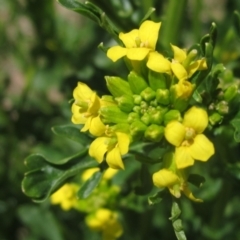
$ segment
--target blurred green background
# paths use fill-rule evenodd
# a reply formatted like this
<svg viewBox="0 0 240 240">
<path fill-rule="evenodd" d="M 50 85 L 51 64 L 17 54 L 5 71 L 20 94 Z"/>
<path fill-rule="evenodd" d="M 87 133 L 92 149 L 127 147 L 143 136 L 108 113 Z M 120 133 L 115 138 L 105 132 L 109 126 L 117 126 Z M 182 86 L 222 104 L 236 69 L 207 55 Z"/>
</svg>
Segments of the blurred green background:
<svg viewBox="0 0 240 240">
<path fill-rule="evenodd" d="M 34 203 L 22 193 L 21 184 L 25 171 L 24 160 L 29 154 L 40 152 L 52 158 L 66 155 L 77 150 L 77 145 L 52 135 L 51 126 L 70 123 L 71 113 L 69 101 L 72 97 L 72 92 L 79 79 L 100 93 L 107 93 L 104 79 L 105 75 L 125 75 L 126 69 L 121 61 L 114 65 L 98 47 L 102 41 L 106 47 L 114 44 L 112 36 L 91 20 L 65 8 L 53 0 L 17 0 L 13 1 L 1 0 L 0 13 L 0 99 L 1 103 L 0 114 L 0 183 L 1 187 L 0 196 L 0 240 L 48 240 L 77 239 L 98 240 L 99 236 L 90 232 L 84 225 L 84 215 L 73 210 L 64 213 L 58 206 L 51 206 L 48 201 L 41 204 Z M 199 41 L 201 37 L 207 33 L 212 22 L 216 22 L 218 29 L 218 43 L 215 49 L 215 62 L 222 62 L 239 77 L 240 49 L 239 39 L 233 29 L 233 10 L 240 10 L 240 2 L 233 0 L 201 0 L 178 1 L 178 6 L 174 5 L 174 1 L 134 0 L 108 1 L 92 1 L 99 5 L 120 31 L 125 32 L 138 27 L 141 20 L 152 5 L 157 10 L 151 15 L 153 20 L 163 22 L 160 37 L 160 46 L 168 46 L 169 42 L 186 48 Z M 202 205 L 192 203 L 188 200 L 182 202 L 183 213 L 182 217 L 188 239 L 217 239 L 240 239 L 239 180 L 231 178 L 224 187 L 222 179 L 229 176 L 222 173 L 211 173 L 204 186 L 200 196 L 206 200 Z M 170 206 L 167 200 L 146 212 L 140 208 L 136 211 L 130 209 L 125 211 L 126 218 L 124 224 L 127 228 L 126 233 L 121 239 L 175 239 L 171 224 L 168 219 Z M 213 164 L 209 163 L 207 167 L 211 168 Z M 220 200 L 218 196 L 224 196 Z"/>
</svg>

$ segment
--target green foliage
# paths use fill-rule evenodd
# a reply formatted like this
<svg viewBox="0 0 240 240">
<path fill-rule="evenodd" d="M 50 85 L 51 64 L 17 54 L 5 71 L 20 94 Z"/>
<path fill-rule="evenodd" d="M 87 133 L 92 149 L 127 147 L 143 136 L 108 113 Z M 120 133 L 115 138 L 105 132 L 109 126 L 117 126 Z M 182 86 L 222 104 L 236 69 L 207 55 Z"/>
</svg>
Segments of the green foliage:
<svg viewBox="0 0 240 240">
<path fill-rule="evenodd" d="M 55 191 L 60 187 L 70 178 L 78 174 L 81 170 L 97 166 L 97 162 L 89 157 L 86 150 L 84 150 L 79 153 L 70 157 L 61 160 L 57 162 L 49 160 L 46 160 L 43 156 L 34 154 L 30 156 L 25 160 L 25 164 L 28 170 L 22 182 L 22 186 L 23 192 L 37 202 L 41 202 L 45 200 Z"/>
<path fill-rule="evenodd" d="M 208 69 L 212 66 L 212 71 L 200 71 L 191 78 L 196 85 L 196 90 L 193 95 L 192 104 L 206 105 L 212 117 L 209 128 L 213 133 L 211 139 L 220 151 L 208 162 L 206 170 L 197 165 L 193 174 L 189 175 L 188 182 L 198 187 L 202 185 L 205 178 L 204 188 L 197 189 L 197 193 L 205 202 L 201 204 L 194 204 L 182 197 L 181 204 L 183 225 L 179 218 L 180 210 L 180 203 L 174 203 L 171 219 L 177 239 L 225 239 L 239 239 L 239 195 L 238 187 L 240 178 L 239 155 L 240 130 L 239 113 L 239 96 L 224 99 L 225 92 L 233 84 L 239 84 L 239 58 L 240 54 L 239 41 L 240 32 L 239 13 L 240 6 L 238 1 L 226 1 L 219 3 L 221 10 L 201 1 L 174 1 L 140 0 L 110 1 L 94 0 L 83 3 L 75 0 L 59 0 L 60 6 L 52 0 L 2 1 L 0 13 L 0 52 L 1 56 L 0 89 L 0 98 L 2 105 L 0 109 L 0 141 L 1 149 L 0 153 L 1 217 L 5 220 L 0 223 L 0 239 L 28 240 L 43 239 L 59 240 L 66 239 L 100 239 L 100 236 L 89 231 L 84 224 L 85 215 L 75 211 L 63 212 L 56 206 L 50 206 L 48 199 L 50 195 L 66 182 L 72 180 L 86 168 L 98 166 L 96 161 L 88 157 L 88 147 L 93 138 L 79 131 L 79 127 L 70 125 L 71 112 L 68 100 L 72 98 L 72 91 L 78 81 L 86 82 L 101 95 L 108 94 L 104 79 L 105 75 L 120 75 L 123 79 L 127 79 L 126 69 L 120 61 L 115 65 L 96 47 L 103 41 L 108 46 L 114 45 L 111 38 L 121 44 L 117 36 L 121 32 L 126 32 L 138 27 L 145 19 L 163 22 L 157 49 L 162 49 L 163 45 L 170 48 L 169 42 L 185 47 L 194 45 L 188 49 L 197 49 L 199 56 L 207 57 Z M 122 221 L 125 225 L 125 234 L 119 239 L 174 239 L 174 234 L 168 220 L 171 200 L 167 191 L 151 189 L 151 175 L 161 164 L 161 159 L 167 149 L 160 148 L 158 143 L 149 144 L 145 142 L 132 146 L 124 162 L 127 166 L 125 171 L 121 171 L 113 180 L 121 189 L 118 205 L 122 212 Z M 90 197 L 101 178 L 102 172 L 96 174 L 81 187 L 80 197 Z M 219 113 L 218 104 L 225 100 L 231 112 L 226 115 Z M 151 76 L 150 86 L 157 88 L 154 81 L 155 76 Z M 164 89 L 168 79 L 163 76 L 164 82 L 160 87 Z M 170 55 L 170 51 L 163 52 L 165 56 Z M 37 202 L 45 202 L 37 205 L 30 198 Z M 140 88 L 133 83 L 132 88 Z M 136 197 L 134 191 L 142 195 Z M 218 85 L 224 92 L 219 91 Z M 182 224 L 186 234 L 182 231 Z"/>
</svg>

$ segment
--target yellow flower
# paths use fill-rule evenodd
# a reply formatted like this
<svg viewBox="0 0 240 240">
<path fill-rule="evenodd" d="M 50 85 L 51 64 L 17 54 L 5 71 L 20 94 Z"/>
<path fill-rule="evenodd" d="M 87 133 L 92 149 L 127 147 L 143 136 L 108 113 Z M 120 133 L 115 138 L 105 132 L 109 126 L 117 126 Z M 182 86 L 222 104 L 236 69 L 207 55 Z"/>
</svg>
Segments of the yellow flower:
<svg viewBox="0 0 240 240">
<path fill-rule="evenodd" d="M 51 203 L 54 204 L 60 204 L 61 208 L 66 211 L 77 206 L 77 201 L 76 194 L 79 188 L 79 186 L 75 184 L 65 184 L 51 196 Z"/>
<path fill-rule="evenodd" d="M 163 166 L 164 168 L 153 174 L 153 182 L 155 186 L 159 188 L 163 188 L 168 187 L 169 190 L 171 194 L 177 198 L 181 198 L 181 191 L 190 199 L 196 202 L 202 202 L 202 200 L 200 199 L 195 198 L 192 193 L 188 187 L 187 179 L 186 174 L 184 170 L 180 170 L 176 168 L 176 162 L 175 155 L 171 152 L 170 152 L 166 154 L 165 153 Z"/>
<path fill-rule="evenodd" d="M 92 168 L 85 170 L 82 175 L 81 177 L 83 181 L 85 181 L 89 179 L 94 173 L 100 171 L 100 168 Z M 104 173 L 103 175 L 103 179 L 108 180 L 112 179 L 112 177 L 119 171 L 116 169 L 108 168 Z"/>
<path fill-rule="evenodd" d="M 139 29 L 135 29 L 127 33 L 121 33 L 120 32 L 119 37 L 122 41 L 124 43 L 125 47 L 117 46 L 112 47 L 108 50 L 107 55 L 114 62 L 121 58 L 125 56 L 129 59 L 132 60 L 138 60 L 138 61 L 142 60 L 151 52 L 155 50 L 156 45 L 158 38 L 158 34 L 161 24 L 162 23 L 156 23 L 152 21 L 147 20 L 142 23 Z"/>
<path fill-rule="evenodd" d="M 187 55 L 186 51 L 179 48 L 177 46 L 171 45 L 174 54 L 174 58 L 171 63 L 171 69 L 174 74 L 178 79 L 180 81 L 188 80 L 197 70 L 202 70 L 207 69 L 207 67 L 206 60 L 203 58 L 199 60 L 195 61 L 192 61 L 192 58 L 195 58 L 197 52 L 194 50 Z"/>
<path fill-rule="evenodd" d="M 118 238 L 122 235 L 123 231 L 123 229 L 121 223 L 119 222 L 117 213 L 108 209 L 102 208 L 100 208 L 93 214 L 87 216 L 85 220 L 86 223 L 89 228 L 95 231 L 99 231 L 102 232 L 103 240 L 114 240 Z"/>
<path fill-rule="evenodd" d="M 114 136 L 105 136 L 96 138 L 91 144 L 89 150 L 89 155 L 94 158 L 100 163 L 103 161 L 105 153 L 106 155 L 106 160 L 109 166 L 114 169 L 124 169 L 124 165 L 121 156 L 127 153 L 128 151 L 129 146 L 130 142 L 130 138 L 128 134 L 120 132 L 116 132 Z"/>
<path fill-rule="evenodd" d="M 207 112 L 203 109 L 194 106 L 187 111 L 184 116 L 183 122 L 181 123 L 177 121 L 172 121 L 168 123 L 165 129 L 165 136 L 168 142 L 175 146 L 176 146 L 175 151 L 175 155 L 177 168 L 185 168 L 194 164 L 194 160 L 207 161 L 214 153 L 214 147 L 212 143 L 206 136 L 202 134 L 206 128 L 208 124 L 208 117 Z"/>
<path fill-rule="evenodd" d="M 90 133 L 95 136 L 100 136 L 104 133 L 105 129 L 105 125 L 102 122 L 99 116 L 98 112 L 101 104 L 100 99 L 97 95 L 96 92 L 92 91 L 86 84 L 79 82 L 77 87 L 74 89 L 73 96 L 75 100 L 75 101 L 72 106 L 72 111 L 73 115 L 72 118 L 72 122 L 75 124 L 84 124 L 84 127 L 80 130 L 83 132 L 89 130 Z"/>
<path fill-rule="evenodd" d="M 196 57 L 196 50 L 191 51 L 188 55 L 186 51 L 179 48 L 177 46 L 171 45 L 174 54 L 174 58 L 170 61 L 161 54 L 157 52 L 151 53 L 148 60 L 147 65 L 148 68 L 156 72 L 163 73 L 172 74 L 172 73 L 176 76 L 179 81 L 185 81 L 189 79 L 197 70 L 202 70 L 207 69 L 206 60 L 203 58 L 199 60 L 195 61 L 191 61 Z"/>
<path fill-rule="evenodd" d="M 194 88 L 194 85 L 189 82 L 184 80 L 185 81 L 180 81 L 176 84 L 173 85 L 171 90 L 174 91 L 174 98 L 176 99 L 180 99 L 178 98 L 188 100 L 191 96 L 193 92 Z"/>
</svg>

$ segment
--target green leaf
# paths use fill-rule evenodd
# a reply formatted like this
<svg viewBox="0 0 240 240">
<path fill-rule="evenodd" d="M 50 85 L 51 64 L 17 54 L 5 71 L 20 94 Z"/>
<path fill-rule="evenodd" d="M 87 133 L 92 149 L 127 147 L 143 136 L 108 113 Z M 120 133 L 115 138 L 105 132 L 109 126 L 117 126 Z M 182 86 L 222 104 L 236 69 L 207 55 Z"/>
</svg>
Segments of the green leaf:
<svg viewBox="0 0 240 240">
<path fill-rule="evenodd" d="M 201 187 L 204 182 L 205 182 L 205 178 L 203 176 L 196 174 L 190 174 L 187 181 L 196 186 L 197 187 Z"/>
<path fill-rule="evenodd" d="M 64 163 L 60 165 L 51 163 L 42 156 L 38 154 L 30 155 L 25 161 L 28 170 L 25 174 L 24 178 L 22 182 L 22 190 L 27 196 L 32 198 L 36 202 L 41 202 L 45 200 L 55 191 L 65 183 L 69 178 L 73 177 L 78 174 L 81 170 L 97 166 L 98 164 L 95 160 L 90 158 L 86 150 L 66 159 L 69 161 L 63 160 L 58 162 Z"/>
<path fill-rule="evenodd" d="M 171 213 L 171 217 L 168 219 L 172 220 L 172 224 L 175 232 L 175 234 L 178 240 L 185 240 L 187 239 L 183 229 L 182 223 L 181 219 L 179 219 L 181 212 L 179 205 L 175 199 L 174 198 L 172 205 Z"/>
<path fill-rule="evenodd" d="M 215 47 L 217 39 L 217 27 L 216 23 L 213 22 L 210 29 L 210 39 L 211 39 L 210 43 L 212 44 L 213 48 Z"/>
<path fill-rule="evenodd" d="M 90 178 L 84 183 L 80 189 L 77 194 L 80 199 L 84 199 L 88 197 L 96 187 L 97 187 L 101 180 L 103 175 L 103 172 L 99 171 L 93 174 L 91 178 Z"/>
<path fill-rule="evenodd" d="M 234 137 L 234 138 L 236 142 L 240 142 L 240 117 L 238 118 L 236 118 L 231 121 L 232 126 L 235 128 Z"/>
<path fill-rule="evenodd" d="M 240 36 L 240 15 L 238 11 L 234 11 L 234 15 L 233 22 L 235 29 L 238 35 L 239 38 Z"/>
<path fill-rule="evenodd" d="M 116 28 L 109 20 L 106 15 L 101 9 L 91 2 L 86 1 L 84 4 L 74 0 L 57 0 L 59 3 L 68 9 L 76 12 L 89 18 L 95 22 L 104 29 L 112 35 L 113 35 L 114 39 L 121 44 L 120 39 L 119 41 L 118 35 L 119 31 Z"/>
<path fill-rule="evenodd" d="M 136 187 L 135 189 L 135 193 L 138 195 L 144 195 L 148 194 L 151 190 L 153 186 L 152 179 L 152 177 L 146 165 L 144 164 L 142 164 L 140 174 L 140 182 L 141 182 L 140 186 Z"/>
<path fill-rule="evenodd" d="M 161 161 L 161 159 L 154 159 L 145 155 L 137 153 L 135 155 L 135 159 L 140 162 L 146 164 L 153 164 L 160 163 Z"/>
<path fill-rule="evenodd" d="M 148 20 L 152 13 L 156 11 L 156 8 L 150 7 L 147 12 L 144 16 L 140 22 L 140 26 L 144 21 Z"/>
<path fill-rule="evenodd" d="M 50 210 L 43 206 L 34 206 L 31 204 L 28 204 L 24 205 L 20 205 L 20 206 L 17 211 L 18 217 L 20 218 L 21 222 L 23 222 L 25 227 L 29 230 L 27 239 L 35 239 L 56 240 L 63 240 L 63 238 L 60 226 L 56 220 L 54 214 Z"/>
<path fill-rule="evenodd" d="M 181 213 L 181 211 L 178 203 L 174 200 L 173 201 L 171 211 L 171 217 L 169 219 L 173 221 L 177 220 L 179 217 Z"/>
<path fill-rule="evenodd" d="M 84 146 L 88 145 L 90 143 L 91 139 L 91 138 L 86 135 L 86 133 L 80 132 L 80 130 L 74 126 L 70 125 L 64 125 L 60 126 L 56 126 L 52 127 L 52 132 L 58 136 L 65 137 L 70 139 L 76 142 L 80 143 Z"/>
<path fill-rule="evenodd" d="M 76 12 L 87 17 L 96 22 L 100 25 L 100 18 L 101 12 L 100 14 L 100 9 L 95 6 L 95 8 L 93 8 L 93 4 L 89 5 L 90 4 L 83 4 L 77 1 L 73 0 L 57 0 L 59 3 L 68 9 Z M 97 10 L 98 8 L 99 10 L 99 11 Z"/>
<path fill-rule="evenodd" d="M 161 202 L 166 192 L 165 189 L 162 191 L 160 191 L 155 194 L 152 196 L 148 197 L 148 201 L 149 205 L 154 205 Z"/>
</svg>

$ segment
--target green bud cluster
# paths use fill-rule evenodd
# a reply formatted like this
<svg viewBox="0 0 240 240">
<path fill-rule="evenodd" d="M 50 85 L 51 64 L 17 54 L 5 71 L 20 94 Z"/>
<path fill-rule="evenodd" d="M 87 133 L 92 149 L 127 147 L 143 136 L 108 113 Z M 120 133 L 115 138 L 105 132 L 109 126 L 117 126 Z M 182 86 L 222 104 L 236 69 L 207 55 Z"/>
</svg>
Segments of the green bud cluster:
<svg viewBox="0 0 240 240">
<path fill-rule="evenodd" d="M 117 124 L 111 128 L 120 131 L 125 132 L 131 135 L 133 140 L 143 140 L 155 142 L 158 142 L 162 140 L 164 133 L 164 128 L 170 121 L 174 120 L 181 121 L 182 119 L 180 110 L 172 109 L 173 104 L 171 101 L 172 97 L 169 88 L 171 87 L 167 85 L 167 77 L 163 74 L 149 71 L 147 82 L 142 76 L 140 76 L 133 71 L 128 76 L 128 81 L 118 77 L 106 77 L 107 85 L 108 88 L 113 97 L 115 105 L 103 106 L 100 110 L 100 114 L 105 124 Z"/>
</svg>

